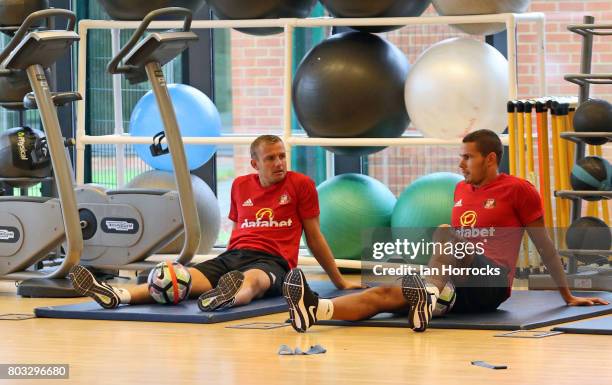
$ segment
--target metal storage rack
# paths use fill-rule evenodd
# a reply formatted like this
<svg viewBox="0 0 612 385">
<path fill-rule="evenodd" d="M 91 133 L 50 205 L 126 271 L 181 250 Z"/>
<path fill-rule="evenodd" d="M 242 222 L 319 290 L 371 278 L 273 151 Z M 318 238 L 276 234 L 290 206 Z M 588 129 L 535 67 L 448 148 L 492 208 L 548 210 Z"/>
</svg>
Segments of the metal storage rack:
<svg viewBox="0 0 612 385">
<path fill-rule="evenodd" d="M 584 16 L 583 24 L 567 26 L 569 30 L 582 36 L 583 40 L 582 44 L 581 73 L 564 75 L 564 79 L 580 86 L 579 104 L 589 99 L 590 85 L 612 84 L 612 73 L 591 74 L 591 69 L 593 49 L 593 36 L 612 36 L 612 24 L 596 24 L 593 16 Z M 593 269 L 586 271 L 578 271 L 577 259 L 584 256 L 597 257 L 601 260 L 607 260 L 612 254 L 611 250 L 567 250 L 560 250 L 559 254 L 569 258 L 567 271 L 568 277 L 568 283 L 571 289 L 584 289 L 612 291 L 612 267 Z M 581 217 L 582 200 L 586 198 L 612 199 L 612 191 L 584 191 L 562 190 L 555 192 L 555 196 L 572 200 L 571 219 L 573 221 Z M 612 134 L 603 132 L 568 132 L 560 134 L 562 138 L 576 143 L 575 162 L 581 159 L 585 156 L 586 145 L 584 140 L 590 138 L 606 138 L 608 142 L 612 142 Z M 557 287 L 549 275 L 531 275 L 529 279 L 529 289 L 553 289 Z"/>
</svg>

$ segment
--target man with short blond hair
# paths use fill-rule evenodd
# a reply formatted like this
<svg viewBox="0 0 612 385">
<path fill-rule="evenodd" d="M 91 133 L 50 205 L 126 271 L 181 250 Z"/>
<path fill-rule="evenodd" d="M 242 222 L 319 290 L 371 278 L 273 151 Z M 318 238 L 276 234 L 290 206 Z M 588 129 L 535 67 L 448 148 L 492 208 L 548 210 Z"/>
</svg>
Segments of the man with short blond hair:
<svg viewBox="0 0 612 385">
<path fill-rule="evenodd" d="M 320 229 L 318 196 L 314 182 L 305 175 L 287 170 L 286 153 L 283 142 L 277 135 L 261 135 L 250 145 L 251 165 L 257 173 L 237 177 L 232 184 L 229 219 L 234 223 L 227 250 L 212 260 L 206 261 L 189 268 L 192 279 L 191 296 L 198 296 L 198 306 L 203 311 L 213 311 L 218 309 L 247 304 L 257 298 L 281 295 L 282 283 L 287 272 L 297 266 L 300 241 L 303 232 L 310 250 L 335 285 L 341 289 L 351 289 L 361 287 L 346 281 L 340 274 L 330 249 Z M 152 303 L 146 283 L 127 289 L 112 287 L 106 283 L 98 281 L 85 267 L 77 265 L 71 270 L 69 277 L 80 294 L 94 298 L 103 308 L 115 308 L 122 304 Z"/>
</svg>

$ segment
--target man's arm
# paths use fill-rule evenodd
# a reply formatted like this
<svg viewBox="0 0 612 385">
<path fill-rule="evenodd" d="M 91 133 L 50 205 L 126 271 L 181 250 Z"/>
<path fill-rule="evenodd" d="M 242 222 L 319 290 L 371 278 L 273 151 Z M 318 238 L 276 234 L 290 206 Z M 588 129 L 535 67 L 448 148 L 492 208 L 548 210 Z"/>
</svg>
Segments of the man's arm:
<svg viewBox="0 0 612 385">
<path fill-rule="evenodd" d="M 318 262 L 325 271 L 331 280 L 338 289 L 356 289 L 363 287 L 360 285 L 351 283 L 345 280 L 340 273 L 335 262 L 335 260 L 327 242 L 320 230 L 319 216 L 303 220 L 303 226 L 307 244 L 313 255 Z"/>
<path fill-rule="evenodd" d="M 543 262 L 557 285 L 561 295 L 568 305 L 589 305 L 602 304 L 607 305 L 608 303 L 602 299 L 596 298 L 576 297 L 572 295 L 568 287 L 566 275 L 562 266 L 560 257 L 557 252 L 553 243 L 544 225 L 543 218 L 541 217 L 526 226 L 527 231 L 530 237 L 537 249 L 541 257 Z"/>
</svg>

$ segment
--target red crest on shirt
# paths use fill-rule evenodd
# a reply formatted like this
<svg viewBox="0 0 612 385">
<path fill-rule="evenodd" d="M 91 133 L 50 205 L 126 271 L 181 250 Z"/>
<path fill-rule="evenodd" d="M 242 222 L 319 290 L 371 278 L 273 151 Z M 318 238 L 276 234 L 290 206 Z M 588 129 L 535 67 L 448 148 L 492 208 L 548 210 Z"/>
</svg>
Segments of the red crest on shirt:
<svg viewBox="0 0 612 385">
<path fill-rule="evenodd" d="M 285 193 L 283 193 L 279 199 L 279 204 L 281 205 L 285 205 L 289 203 L 290 203 L 291 200 L 289 195 L 286 191 Z"/>
</svg>

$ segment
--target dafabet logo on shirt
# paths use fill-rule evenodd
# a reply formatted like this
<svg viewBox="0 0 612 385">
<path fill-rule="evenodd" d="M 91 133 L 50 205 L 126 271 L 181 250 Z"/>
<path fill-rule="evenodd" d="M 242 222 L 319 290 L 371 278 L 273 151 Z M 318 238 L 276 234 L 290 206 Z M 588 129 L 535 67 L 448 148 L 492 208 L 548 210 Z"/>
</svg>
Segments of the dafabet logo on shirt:
<svg viewBox="0 0 612 385">
<path fill-rule="evenodd" d="M 274 214 L 272 209 L 268 208 L 263 208 L 259 210 L 258 210 L 256 214 L 255 213 L 256 220 L 262 220 L 267 216 L 269 220 L 273 220 L 274 218 Z"/>
<path fill-rule="evenodd" d="M 473 227 L 476 223 L 477 219 L 477 215 L 475 211 L 471 210 L 467 211 L 465 211 L 460 217 L 460 223 L 462 226 L 466 226 Z"/>
<path fill-rule="evenodd" d="M 247 218 L 243 221 L 240 227 L 243 228 L 263 227 L 274 228 L 291 227 L 293 222 L 291 218 L 286 220 L 276 221 L 274 219 L 274 211 L 270 208 L 262 208 L 256 212 L 254 221 L 249 221 Z"/>
</svg>

